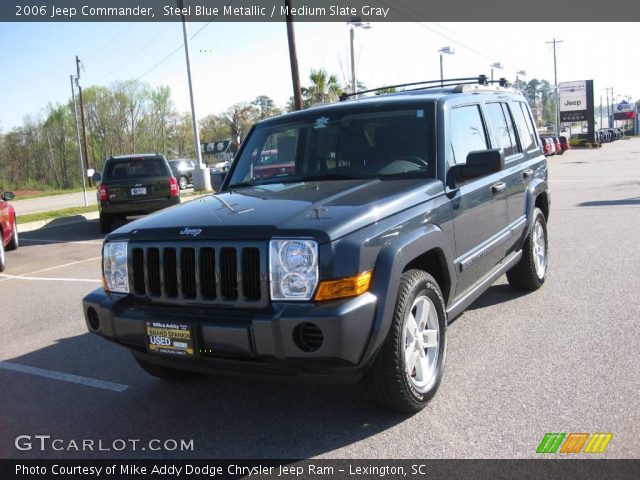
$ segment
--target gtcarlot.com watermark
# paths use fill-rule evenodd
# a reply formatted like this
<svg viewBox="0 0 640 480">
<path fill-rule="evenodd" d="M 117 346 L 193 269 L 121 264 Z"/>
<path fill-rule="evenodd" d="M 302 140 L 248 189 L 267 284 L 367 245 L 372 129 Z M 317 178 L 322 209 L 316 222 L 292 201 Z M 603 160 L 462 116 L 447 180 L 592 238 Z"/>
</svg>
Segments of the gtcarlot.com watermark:
<svg viewBox="0 0 640 480">
<path fill-rule="evenodd" d="M 101 451 L 105 452 L 122 451 L 134 452 L 139 451 L 194 451 L 194 440 L 176 439 L 155 439 L 145 440 L 130 438 L 119 438 L 111 440 L 97 439 L 64 439 L 41 434 L 33 435 L 24 434 L 16 437 L 13 443 L 16 449 L 22 451 L 58 451 L 81 452 Z"/>
</svg>

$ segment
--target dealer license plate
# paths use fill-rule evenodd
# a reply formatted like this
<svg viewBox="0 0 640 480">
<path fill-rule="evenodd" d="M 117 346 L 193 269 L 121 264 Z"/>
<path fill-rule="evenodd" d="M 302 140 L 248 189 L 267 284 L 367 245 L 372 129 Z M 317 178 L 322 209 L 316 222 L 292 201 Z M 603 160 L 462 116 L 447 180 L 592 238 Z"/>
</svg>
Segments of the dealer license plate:
<svg viewBox="0 0 640 480">
<path fill-rule="evenodd" d="M 146 195 L 147 193 L 147 191 L 145 187 L 141 187 L 139 188 L 132 188 L 131 190 L 131 194 L 134 195 Z"/>
<path fill-rule="evenodd" d="M 195 349 L 194 344 L 192 328 L 188 325 L 171 322 L 148 321 L 146 324 L 146 332 L 148 349 L 151 353 L 187 357 L 193 357 Z"/>
</svg>

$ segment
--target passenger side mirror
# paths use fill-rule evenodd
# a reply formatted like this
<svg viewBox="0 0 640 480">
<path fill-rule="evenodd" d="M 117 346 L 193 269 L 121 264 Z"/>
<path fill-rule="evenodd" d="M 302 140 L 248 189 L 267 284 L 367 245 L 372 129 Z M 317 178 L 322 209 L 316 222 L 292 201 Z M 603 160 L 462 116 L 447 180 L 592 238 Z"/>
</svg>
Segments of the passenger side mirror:
<svg viewBox="0 0 640 480">
<path fill-rule="evenodd" d="M 94 173 L 92 176 L 92 180 L 95 182 L 100 182 L 101 180 L 101 174 L 99 173 Z"/>
<path fill-rule="evenodd" d="M 2 195 L 2 199 L 6 201 L 10 201 L 11 200 L 15 197 L 14 193 L 10 192 L 4 192 Z"/>
<path fill-rule="evenodd" d="M 504 167 L 504 149 L 488 149 L 490 150 L 473 151 L 469 153 L 466 160 L 466 164 L 455 165 L 449 169 L 449 185 L 453 187 L 457 184 L 467 180 L 484 176 L 501 171 Z"/>
</svg>

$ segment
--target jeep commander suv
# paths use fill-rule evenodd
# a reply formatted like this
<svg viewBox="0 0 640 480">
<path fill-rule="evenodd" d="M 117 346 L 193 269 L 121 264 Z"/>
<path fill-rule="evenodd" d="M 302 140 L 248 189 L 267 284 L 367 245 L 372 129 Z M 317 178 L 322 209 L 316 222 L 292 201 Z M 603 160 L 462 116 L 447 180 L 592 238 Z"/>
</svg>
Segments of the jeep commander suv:
<svg viewBox="0 0 640 480">
<path fill-rule="evenodd" d="M 394 94 L 357 98 L 271 118 L 255 125 L 243 143 L 218 194 L 140 219 L 107 235 L 103 249 L 103 286 L 84 298 L 83 307 L 88 329 L 129 349 L 140 366 L 150 374 L 165 378 L 180 378 L 198 371 L 254 375 L 362 378 L 376 403 L 405 413 L 420 410 L 435 393 L 444 374 L 448 322 L 468 306 L 505 272 L 513 288 L 535 291 L 544 283 L 547 268 L 549 199 L 546 162 L 526 99 L 503 82 L 494 87 L 484 78 L 456 79 Z M 255 161 L 267 153 L 284 168 L 256 173 Z"/>
</svg>

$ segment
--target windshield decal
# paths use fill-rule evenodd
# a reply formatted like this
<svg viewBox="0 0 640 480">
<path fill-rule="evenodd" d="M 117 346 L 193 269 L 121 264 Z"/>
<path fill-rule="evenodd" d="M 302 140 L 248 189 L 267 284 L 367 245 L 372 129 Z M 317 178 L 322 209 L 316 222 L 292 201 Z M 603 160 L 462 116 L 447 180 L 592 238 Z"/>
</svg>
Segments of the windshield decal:
<svg viewBox="0 0 640 480">
<path fill-rule="evenodd" d="M 328 123 L 329 119 L 328 117 L 321 117 L 317 119 L 314 126 L 314 129 L 319 129 L 326 128 Z"/>
</svg>

